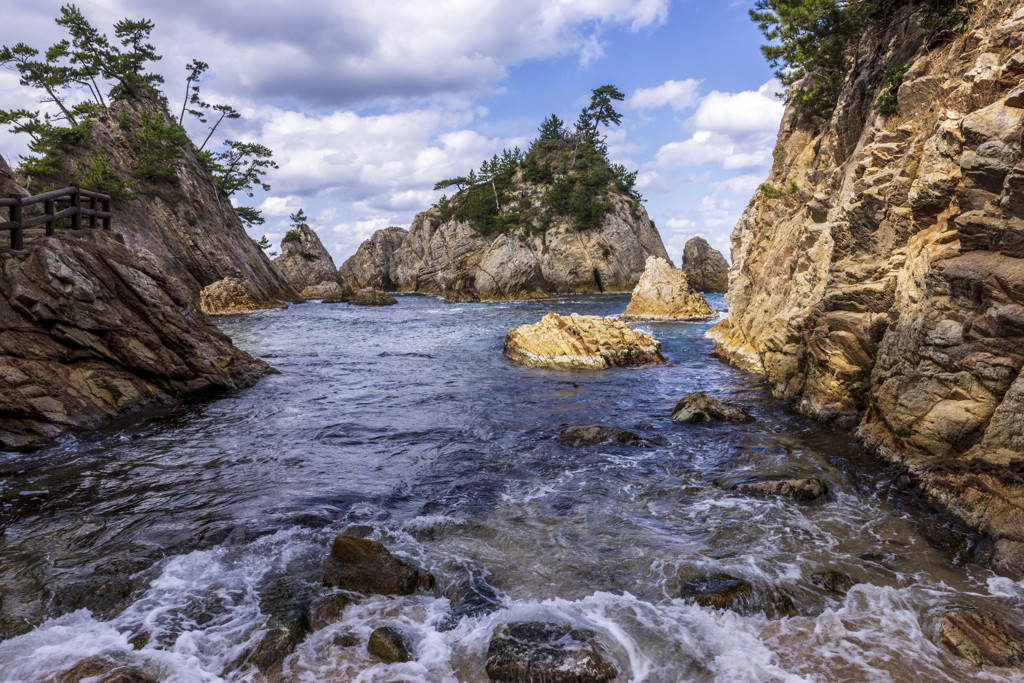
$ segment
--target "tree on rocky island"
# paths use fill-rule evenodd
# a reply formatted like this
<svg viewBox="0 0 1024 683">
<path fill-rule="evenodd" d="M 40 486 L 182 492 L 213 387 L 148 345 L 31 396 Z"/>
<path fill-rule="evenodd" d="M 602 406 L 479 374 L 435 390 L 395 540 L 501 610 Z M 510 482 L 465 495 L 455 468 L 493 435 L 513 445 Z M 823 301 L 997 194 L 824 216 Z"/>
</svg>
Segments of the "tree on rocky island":
<svg viewBox="0 0 1024 683">
<path fill-rule="evenodd" d="M 303 208 L 299 208 L 297 212 L 289 215 L 289 219 L 293 228 L 297 228 L 301 225 L 307 225 L 308 218 L 304 212 Z"/>
</svg>

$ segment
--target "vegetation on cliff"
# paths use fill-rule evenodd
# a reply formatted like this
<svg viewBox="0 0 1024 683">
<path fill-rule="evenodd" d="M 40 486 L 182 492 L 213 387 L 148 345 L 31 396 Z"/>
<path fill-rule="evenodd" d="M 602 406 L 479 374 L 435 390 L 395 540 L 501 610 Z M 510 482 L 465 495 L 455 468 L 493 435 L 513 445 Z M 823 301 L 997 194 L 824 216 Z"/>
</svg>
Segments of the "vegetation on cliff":
<svg viewBox="0 0 1024 683">
<path fill-rule="evenodd" d="M 576 229 L 585 230 L 599 226 L 604 216 L 613 210 L 610 192 L 628 193 L 636 211 L 642 198 L 635 187 L 636 172 L 629 172 L 623 165 L 610 163 L 602 128 L 621 124 L 621 117 L 612 104 L 623 99 L 623 95 L 615 86 L 607 85 L 593 90 L 590 104 L 583 109 L 574 127 L 570 130 L 555 114 L 544 120 L 539 129 L 539 135 L 525 154 L 517 147 L 484 161 L 478 171 L 472 169 L 467 175 L 443 180 L 435 184 L 435 190 L 457 187 L 458 192 L 452 197 L 443 196 L 436 206 L 442 219 L 464 221 L 483 234 L 515 234 L 525 241 L 532 234 L 545 232 L 557 216 L 571 218 Z"/>
<path fill-rule="evenodd" d="M 0 48 L 0 64 L 17 71 L 22 85 L 42 91 L 41 104 L 57 109 L 55 114 L 39 110 L 0 110 L 0 124 L 9 125 L 11 132 L 30 135 L 29 155 L 21 158 L 20 170 L 31 190 L 41 191 L 69 181 L 109 193 L 116 199 L 130 199 L 140 184 L 179 184 L 176 163 L 188 148 L 194 152 L 225 198 L 242 192 L 252 196 L 254 188 L 270 190 L 263 177 L 270 168 L 276 168 L 271 150 L 260 144 L 226 140 L 218 152 L 204 149 L 223 120 L 240 118 L 229 105 L 207 103 L 201 99 L 200 78 L 209 65 L 196 59 L 187 66 L 186 93 L 179 117 L 171 116 L 167 99 L 157 88 L 165 79 L 148 71 L 152 63 L 162 59 L 148 39 L 154 27 L 152 21 L 124 19 L 113 25 L 114 41 L 92 26 L 76 5 L 63 5 L 55 22 L 67 35 L 43 52 L 24 43 Z M 93 133 L 92 122 L 102 115 L 110 115 L 117 101 L 156 101 L 157 106 L 144 106 L 136 116 L 134 109 L 117 108 L 117 126 L 128 136 L 134 157 L 130 178 L 117 174 L 102 154 L 87 154 Z M 202 144 L 197 147 L 188 139 L 183 124 L 186 112 L 205 124 L 210 110 L 217 116 Z M 236 212 L 245 225 L 262 224 L 262 216 L 252 207 L 240 207 Z"/>
</svg>

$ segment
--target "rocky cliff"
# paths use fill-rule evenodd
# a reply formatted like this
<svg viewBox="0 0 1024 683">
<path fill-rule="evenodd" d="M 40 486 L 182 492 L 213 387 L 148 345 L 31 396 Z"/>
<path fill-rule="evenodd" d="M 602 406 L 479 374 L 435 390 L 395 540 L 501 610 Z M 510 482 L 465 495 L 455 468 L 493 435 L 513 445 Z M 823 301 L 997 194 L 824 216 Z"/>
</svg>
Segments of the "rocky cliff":
<svg viewBox="0 0 1024 683">
<path fill-rule="evenodd" d="M 681 269 L 686 275 L 690 285 L 700 292 L 722 293 L 727 291 L 729 282 L 728 277 L 729 265 L 722 254 L 701 237 L 694 237 L 687 241 L 684 247 L 681 265 Z"/>
<path fill-rule="evenodd" d="M 152 124 L 146 125 L 144 121 L 164 120 L 163 108 L 153 97 L 117 100 L 87 124 L 88 138 L 55 162 L 59 165 L 54 173 L 28 178 L 30 190 L 37 191 L 46 186 L 65 186 L 68 182 L 89 176 L 102 178 L 108 182 L 129 182 L 131 190 L 126 197 L 113 202 L 112 230 L 123 236 L 127 246 L 148 251 L 160 262 L 167 264 L 166 271 L 197 299 L 202 288 L 226 277 L 235 277 L 248 282 L 260 298 L 270 302 L 296 299 L 296 293 L 247 234 L 226 197 L 220 192 L 192 149 L 186 144 L 178 158 L 163 162 L 162 166 L 170 169 L 171 179 L 147 174 L 140 160 L 147 154 L 157 156 L 163 152 L 162 144 L 153 141 Z"/>
<path fill-rule="evenodd" d="M 805 413 L 855 428 L 865 444 L 899 467 L 938 504 L 996 541 L 994 563 L 999 572 L 1024 577 L 1024 252 L 1024 167 L 1021 86 L 1024 75 L 1024 2 L 973 2 L 968 28 L 960 34 L 938 39 L 921 28 L 919 3 L 908 3 L 860 37 L 835 109 L 829 117 L 807 118 L 788 110 L 781 127 L 769 178 L 749 204 L 732 235 L 732 270 L 727 300 L 730 316 L 711 331 L 719 357 L 766 375 L 777 391 Z M 883 94 L 890 100 L 885 115 L 878 109 Z"/>
<path fill-rule="evenodd" d="M 72 427 L 95 427 L 112 418 L 148 406 L 207 392 L 245 386 L 271 370 L 266 364 L 239 350 L 195 306 L 194 297 L 167 273 L 163 263 L 149 252 L 125 246 L 122 236 L 97 229 L 78 237 L 67 231 L 29 241 L 23 251 L 0 250 L 0 448 L 20 447 L 52 437 Z"/>
<path fill-rule="evenodd" d="M 368 287 L 387 292 L 396 289 L 390 275 L 392 255 L 398 250 L 409 231 L 399 227 L 393 226 L 376 232 L 361 244 L 355 254 L 345 261 L 339 270 L 339 274 L 346 291 L 356 292 Z"/>
<path fill-rule="evenodd" d="M 305 224 L 301 224 L 287 232 L 281 243 L 281 255 L 273 260 L 273 264 L 295 291 L 300 293 L 307 288 L 312 288 L 322 284 L 339 282 L 338 272 L 333 260 L 315 232 Z"/>
</svg>

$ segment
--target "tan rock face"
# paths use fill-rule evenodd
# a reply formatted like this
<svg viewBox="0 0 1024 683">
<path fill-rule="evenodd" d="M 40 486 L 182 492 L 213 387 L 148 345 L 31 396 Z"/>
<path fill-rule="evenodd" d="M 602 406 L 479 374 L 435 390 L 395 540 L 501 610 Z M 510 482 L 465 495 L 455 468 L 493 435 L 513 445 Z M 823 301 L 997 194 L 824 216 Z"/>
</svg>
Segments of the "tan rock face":
<svg viewBox="0 0 1024 683">
<path fill-rule="evenodd" d="M 913 6 L 902 7 L 891 22 L 864 35 L 858 48 L 857 73 L 849 75 L 831 120 L 812 122 L 784 116 L 768 186 L 802 188 L 779 198 L 755 195 L 734 230 L 728 318 L 710 331 L 719 357 L 763 373 L 797 408 L 822 419 L 853 427 L 869 447 L 902 469 L 938 504 L 996 540 L 995 568 L 1002 573 L 1024 577 L 1024 378 L 1024 158 L 1021 147 L 1024 110 L 1010 105 L 1024 75 L 1024 2 L 1016 0 L 978 10 L 965 36 L 925 49 Z M 899 94 L 899 113 L 886 119 L 872 108 L 888 64 L 912 63 Z"/>
<path fill-rule="evenodd" d="M 273 264 L 298 293 L 307 288 L 322 285 L 338 284 L 338 276 L 336 267 L 329 253 L 323 245 L 315 231 L 303 224 L 289 230 L 281 244 L 281 255 L 273 260 Z"/>
<path fill-rule="evenodd" d="M 127 249 L 116 235 L 98 230 L 81 239 L 64 232 L 27 242 L 25 251 L 0 253 L 0 447 L 19 447 L 43 440 L 75 427 L 95 427 L 108 420 L 153 404 L 168 403 L 198 392 L 246 386 L 271 370 L 266 364 L 239 350 L 195 307 L 190 293 L 166 275 L 164 265 L 149 253 Z"/>
<path fill-rule="evenodd" d="M 622 322 L 596 316 L 582 316 L 574 314 L 564 317 L 550 311 L 540 322 L 530 325 L 524 325 L 509 331 L 504 344 L 504 356 L 530 367 L 544 367 L 594 369 L 605 369 L 610 367 L 666 362 L 660 352 L 660 343 L 651 337 L 635 331 Z"/>
<path fill-rule="evenodd" d="M 363 242 L 355 254 L 343 263 L 338 273 L 346 289 L 355 293 L 367 286 L 387 292 L 396 290 L 390 274 L 392 256 L 398 250 L 408 233 L 405 229 L 393 226 L 376 232 L 371 237 Z"/>
<path fill-rule="evenodd" d="M 710 246 L 707 241 L 700 237 L 694 237 L 687 242 L 684 248 L 681 266 L 681 270 L 685 273 L 692 287 L 699 292 L 708 292 L 723 293 L 728 290 L 728 275 L 729 267 L 728 263 L 722 254 Z"/>
<path fill-rule="evenodd" d="M 226 314 L 239 314 L 281 307 L 283 304 L 262 300 L 248 282 L 237 278 L 229 277 L 211 284 L 202 290 L 200 294 L 200 306 L 204 313 L 217 315 Z"/>
<path fill-rule="evenodd" d="M 6 198 L 12 195 L 25 196 L 29 194 L 26 190 L 17 183 L 15 175 L 4 159 L 0 154 L 0 197 Z M 8 246 L 7 242 L 2 244 L 2 246 Z M 6 214 L 3 220 L 7 221 Z"/>
<path fill-rule="evenodd" d="M 306 287 L 299 292 L 299 296 L 304 299 L 340 299 L 345 296 L 345 292 L 338 282 L 332 281 L 330 282 L 323 282 L 317 285 Z"/>
<path fill-rule="evenodd" d="M 482 235 L 465 223 L 441 220 L 435 208 L 416 216 L 408 233 L 390 259 L 390 278 L 397 291 L 415 291 L 449 297 L 455 300 L 518 300 L 544 297 L 560 293 L 603 292 L 627 292 L 632 290 L 642 275 L 647 258 L 652 255 L 670 260 L 658 232 L 642 208 L 635 210 L 626 196 L 612 195 L 613 208 L 598 228 L 580 231 L 573 227 L 570 219 L 557 219 L 544 234 L 533 234 L 524 240 L 512 235 Z M 521 191 L 539 203 L 541 190 L 524 186 Z"/>
<path fill-rule="evenodd" d="M 707 303 L 702 296 L 691 287 L 686 276 L 682 270 L 673 268 L 666 260 L 651 255 L 647 261 L 645 271 L 639 282 L 633 291 L 631 300 L 621 319 L 626 320 L 687 321 L 707 320 L 718 315 Z"/>
</svg>

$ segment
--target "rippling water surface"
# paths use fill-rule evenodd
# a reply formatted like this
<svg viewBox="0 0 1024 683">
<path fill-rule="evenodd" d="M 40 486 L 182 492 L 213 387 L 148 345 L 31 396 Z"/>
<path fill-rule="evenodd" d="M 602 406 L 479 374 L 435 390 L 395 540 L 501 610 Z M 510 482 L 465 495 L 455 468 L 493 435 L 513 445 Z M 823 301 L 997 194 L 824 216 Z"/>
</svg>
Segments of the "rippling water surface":
<svg viewBox="0 0 1024 683">
<path fill-rule="evenodd" d="M 437 594 L 365 599 L 346 608 L 340 621 L 309 636 L 285 662 L 279 679 L 299 681 L 483 681 L 487 643 L 496 625 L 525 618 L 569 622 L 593 629 L 620 666 L 622 681 L 907 681 L 1014 680 L 1009 670 L 979 670 L 960 663 L 930 641 L 930 618 L 950 606 L 978 604 L 1020 624 L 1024 610 L 1024 588 L 965 561 L 984 549 L 894 491 L 890 475 L 838 434 L 784 410 L 758 379 L 710 360 L 705 324 L 639 324 L 661 341 L 671 365 L 592 372 L 536 370 L 515 366 L 500 354 L 507 329 L 537 320 L 548 310 L 617 316 L 629 297 L 609 295 L 509 304 L 444 305 L 438 299 L 409 295 L 385 309 L 309 303 L 220 323 L 237 344 L 280 370 L 249 390 L 138 419 L 105 431 L 66 437 L 34 453 L 0 453 L 0 634 L 0 681 L 46 681 L 91 655 L 133 664 L 166 681 L 261 680 L 259 673 L 234 664 L 264 633 L 261 592 L 282 578 L 321 594 L 319 570 L 336 533 L 371 537 L 438 577 Z M 747 578 L 766 596 L 789 595 L 796 615 L 781 618 L 696 607 L 678 598 L 683 581 L 711 571 Z M 831 495 L 813 504 L 753 498 L 725 490 L 734 482 L 765 475 L 814 476 L 827 481 Z M 744 406 L 758 421 L 741 425 L 676 425 L 668 417 L 676 399 L 698 390 Z M 615 445 L 576 450 L 551 440 L 564 427 L 599 422 L 638 432 L 656 442 L 650 449 Z M 416 661 L 386 666 L 365 652 L 369 632 L 390 623 L 414 633 Z M 844 597 L 823 591 L 810 577 L 822 570 L 841 570 L 861 582 Z M 453 620 L 450 608 L 475 601 L 498 609 Z"/>
</svg>

